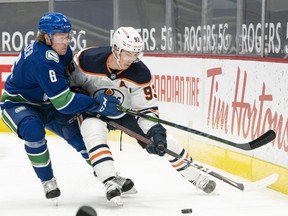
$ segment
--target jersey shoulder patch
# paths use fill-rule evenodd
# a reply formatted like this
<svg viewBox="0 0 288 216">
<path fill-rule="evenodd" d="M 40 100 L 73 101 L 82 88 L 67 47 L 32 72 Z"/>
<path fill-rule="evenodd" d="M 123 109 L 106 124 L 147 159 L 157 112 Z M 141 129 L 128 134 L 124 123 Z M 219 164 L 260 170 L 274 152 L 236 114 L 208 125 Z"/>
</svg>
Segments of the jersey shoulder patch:
<svg viewBox="0 0 288 216">
<path fill-rule="evenodd" d="M 47 50 L 45 54 L 46 59 L 49 60 L 56 61 L 54 62 L 59 63 L 59 55 L 53 50 Z"/>
</svg>

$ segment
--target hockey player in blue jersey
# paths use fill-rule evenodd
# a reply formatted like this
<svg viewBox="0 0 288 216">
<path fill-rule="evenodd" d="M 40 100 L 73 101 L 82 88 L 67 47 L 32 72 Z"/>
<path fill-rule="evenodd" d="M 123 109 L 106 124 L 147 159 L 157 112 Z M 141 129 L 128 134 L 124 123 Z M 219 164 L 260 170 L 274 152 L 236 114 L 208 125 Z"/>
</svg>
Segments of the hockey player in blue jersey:
<svg viewBox="0 0 288 216">
<path fill-rule="evenodd" d="M 102 116 L 119 114 L 115 107 L 119 102 L 116 98 L 102 94 L 99 95 L 94 99 L 88 96 L 70 91 L 66 78 L 64 73 L 72 59 L 72 51 L 69 45 L 71 30 L 71 24 L 67 17 L 60 13 L 47 13 L 42 16 L 39 23 L 37 40 L 23 49 L 13 66 L 11 75 L 7 79 L 4 92 L 1 99 L 2 119 L 9 128 L 25 142 L 25 150 L 31 162 L 36 174 L 43 184 L 45 194 L 48 199 L 60 196 L 60 191 L 53 173 L 52 166 L 45 136 L 45 128 L 53 132 L 63 138 L 90 163 L 88 155 L 74 114 L 87 111 L 101 114 Z M 127 179 L 118 176 L 120 183 L 125 184 Z"/>
<path fill-rule="evenodd" d="M 74 57 L 75 69 L 70 75 L 69 79 L 71 85 L 79 86 L 88 91 L 90 96 L 94 98 L 103 93 L 115 96 L 121 103 L 125 107 L 156 117 L 158 116 L 158 103 L 150 71 L 145 64 L 141 61 L 143 44 L 142 39 L 138 32 L 133 27 L 121 27 L 115 31 L 112 40 L 112 47 L 94 47 L 85 49 L 81 51 Z M 192 160 L 187 151 L 171 136 L 166 136 L 166 129 L 160 124 L 141 118 L 137 118 L 124 113 L 117 116 L 107 116 L 117 123 L 135 132 L 152 140 L 153 144 L 147 145 L 140 141 L 137 142 L 150 153 L 165 157 L 178 172 L 199 189 L 206 193 L 210 193 L 216 188 L 216 183 L 201 173 L 201 171 L 190 166 L 187 166 L 184 162 L 165 153 L 166 147 L 189 160 Z M 82 114 L 81 128 L 81 132 L 93 166 L 99 180 L 103 182 L 105 186 L 107 199 L 112 201 L 119 205 L 123 204 L 121 197 L 121 191 L 114 176 L 115 174 L 112 154 L 107 143 L 107 133 L 108 135 L 107 123 L 101 119 L 88 114 Z"/>
</svg>

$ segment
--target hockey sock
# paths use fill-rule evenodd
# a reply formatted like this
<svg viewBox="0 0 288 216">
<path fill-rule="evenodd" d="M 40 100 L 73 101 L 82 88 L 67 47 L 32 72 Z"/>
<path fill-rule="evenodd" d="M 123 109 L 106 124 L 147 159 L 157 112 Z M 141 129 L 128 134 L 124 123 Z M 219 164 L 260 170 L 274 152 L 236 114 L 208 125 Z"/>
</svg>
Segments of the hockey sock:
<svg viewBox="0 0 288 216">
<path fill-rule="evenodd" d="M 50 159 L 49 152 L 47 147 L 46 140 L 42 140 L 46 143 L 44 145 L 35 147 L 31 147 L 31 142 L 29 142 L 29 145 L 27 141 L 25 144 L 25 148 L 26 152 L 36 174 L 41 180 L 42 181 L 46 181 L 51 179 L 52 177 L 53 179 L 53 172 Z"/>
</svg>

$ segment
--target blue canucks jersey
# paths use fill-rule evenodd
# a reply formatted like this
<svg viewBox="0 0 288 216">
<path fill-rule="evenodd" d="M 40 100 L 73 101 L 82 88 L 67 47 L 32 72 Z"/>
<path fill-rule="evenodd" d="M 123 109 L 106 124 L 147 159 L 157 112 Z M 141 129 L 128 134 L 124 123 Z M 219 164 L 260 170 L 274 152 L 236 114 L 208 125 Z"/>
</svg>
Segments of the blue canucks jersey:
<svg viewBox="0 0 288 216">
<path fill-rule="evenodd" d="M 4 107 L 17 103 L 24 103 L 40 107 L 51 106 L 52 103 L 56 109 L 63 113 L 77 113 L 85 111 L 92 107 L 95 103 L 94 99 L 84 95 L 74 93 L 70 91 L 65 74 L 65 70 L 71 61 L 72 59 L 72 51 L 70 47 L 68 47 L 66 54 L 62 56 L 58 55 L 51 47 L 36 41 L 22 50 L 17 60 L 12 67 L 12 72 L 8 77 L 5 84 L 5 89 L 1 101 Z"/>
</svg>

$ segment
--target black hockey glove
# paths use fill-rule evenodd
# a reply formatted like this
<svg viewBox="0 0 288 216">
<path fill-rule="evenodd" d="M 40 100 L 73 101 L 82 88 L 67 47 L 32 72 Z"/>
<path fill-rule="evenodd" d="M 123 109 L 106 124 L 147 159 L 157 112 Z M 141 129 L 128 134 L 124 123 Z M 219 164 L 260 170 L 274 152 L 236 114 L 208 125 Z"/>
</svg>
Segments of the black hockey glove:
<svg viewBox="0 0 288 216">
<path fill-rule="evenodd" d="M 166 129 L 160 124 L 156 124 L 148 131 L 147 135 L 149 139 L 152 138 L 153 143 L 146 146 L 146 149 L 148 153 L 152 154 L 156 154 L 160 156 L 162 156 L 165 154 L 165 150 L 167 147 L 166 133 Z"/>
</svg>

